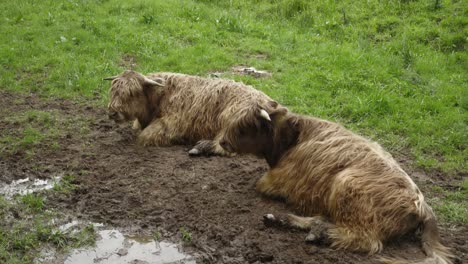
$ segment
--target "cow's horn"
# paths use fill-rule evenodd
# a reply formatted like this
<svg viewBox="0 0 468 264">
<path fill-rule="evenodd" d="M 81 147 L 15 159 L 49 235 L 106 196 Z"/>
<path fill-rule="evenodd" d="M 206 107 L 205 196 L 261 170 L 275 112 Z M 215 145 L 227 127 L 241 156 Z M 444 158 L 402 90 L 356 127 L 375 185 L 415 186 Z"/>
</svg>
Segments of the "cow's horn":
<svg viewBox="0 0 468 264">
<path fill-rule="evenodd" d="M 107 77 L 102 80 L 113 80 L 117 78 L 119 76 L 110 76 L 112 77 Z"/>
<path fill-rule="evenodd" d="M 157 78 L 159 79 L 157 80 L 161 82 L 158 82 L 150 79 L 146 77 L 145 76 L 144 81 L 145 83 L 158 86 L 164 86 L 164 83 L 163 79 Z"/>
<path fill-rule="evenodd" d="M 271 121 L 271 119 L 268 113 L 263 109 L 261 109 L 260 112 L 260 116 L 265 119 L 269 121 Z"/>
</svg>

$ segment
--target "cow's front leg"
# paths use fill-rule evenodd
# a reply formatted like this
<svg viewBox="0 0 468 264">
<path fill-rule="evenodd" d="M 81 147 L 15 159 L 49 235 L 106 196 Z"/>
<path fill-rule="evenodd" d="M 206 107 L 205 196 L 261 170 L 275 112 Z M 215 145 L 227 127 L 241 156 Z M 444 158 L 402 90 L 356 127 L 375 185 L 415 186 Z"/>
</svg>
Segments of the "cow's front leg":
<svg viewBox="0 0 468 264">
<path fill-rule="evenodd" d="M 211 140 L 199 140 L 193 148 L 188 151 L 189 155 L 194 156 L 210 155 L 211 154 L 214 152 L 214 142 Z"/>
<path fill-rule="evenodd" d="M 256 185 L 256 189 L 258 192 L 270 197 L 283 199 L 287 197 L 287 192 L 285 184 L 281 181 L 281 177 L 282 171 L 275 169 L 271 169 L 266 173 L 257 181 Z"/>
<path fill-rule="evenodd" d="M 196 145 L 187 153 L 192 156 L 209 156 L 213 155 L 226 156 L 232 156 L 233 154 L 227 152 L 220 146 L 218 141 L 216 140 L 201 140 L 196 143 Z"/>
<path fill-rule="evenodd" d="M 146 146 L 152 145 L 157 146 L 166 146 L 171 145 L 173 141 L 178 137 L 176 131 L 172 131 L 163 119 L 156 119 L 151 122 L 148 126 L 144 128 L 137 138 L 137 142 L 141 145 Z"/>
</svg>

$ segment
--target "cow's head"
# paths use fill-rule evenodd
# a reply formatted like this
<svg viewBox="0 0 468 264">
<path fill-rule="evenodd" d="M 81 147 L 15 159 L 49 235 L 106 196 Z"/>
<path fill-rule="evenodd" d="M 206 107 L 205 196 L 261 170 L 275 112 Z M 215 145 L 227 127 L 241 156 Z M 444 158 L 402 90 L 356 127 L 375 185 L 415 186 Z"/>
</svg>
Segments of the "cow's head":
<svg viewBox="0 0 468 264">
<path fill-rule="evenodd" d="M 164 86 L 164 80 L 159 78 L 155 79 L 150 79 L 143 75 L 134 71 L 128 70 L 119 75 L 105 78 L 104 80 L 113 80 L 109 92 L 109 96 L 110 100 L 108 106 L 108 113 L 110 118 L 117 122 L 128 121 L 144 117 L 148 114 L 149 108 L 148 98 L 149 90 L 157 87 Z"/>
<path fill-rule="evenodd" d="M 275 102 L 272 101 L 264 105 L 258 105 L 245 109 L 237 116 L 226 130 L 224 136 L 220 142 L 220 144 L 227 152 L 247 153 L 254 154 L 269 159 L 275 152 L 277 128 L 282 125 L 284 119 L 289 111 L 285 108 L 280 106 Z"/>
</svg>

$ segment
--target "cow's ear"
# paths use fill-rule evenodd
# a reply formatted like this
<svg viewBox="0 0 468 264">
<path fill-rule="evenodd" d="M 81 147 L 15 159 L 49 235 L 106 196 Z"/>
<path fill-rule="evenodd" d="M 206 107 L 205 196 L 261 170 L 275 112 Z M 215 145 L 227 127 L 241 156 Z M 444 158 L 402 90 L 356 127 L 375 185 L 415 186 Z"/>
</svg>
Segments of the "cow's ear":
<svg viewBox="0 0 468 264">
<path fill-rule="evenodd" d="M 269 101 L 268 103 L 268 107 L 269 106 L 274 109 L 275 109 L 280 105 L 275 101 Z"/>
<path fill-rule="evenodd" d="M 161 87 L 165 85 L 165 80 L 161 78 L 158 78 L 150 79 L 146 77 L 144 77 L 144 84 L 148 85 L 149 86 L 157 86 Z"/>
<path fill-rule="evenodd" d="M 274 121 L 272 122 L 277 122 L 281 120 L 285 117 L 288 112 L 288 109 L 284 107 L 280 106 L 272 110 L 269 114 L 270 118 Z"/>
</svg>

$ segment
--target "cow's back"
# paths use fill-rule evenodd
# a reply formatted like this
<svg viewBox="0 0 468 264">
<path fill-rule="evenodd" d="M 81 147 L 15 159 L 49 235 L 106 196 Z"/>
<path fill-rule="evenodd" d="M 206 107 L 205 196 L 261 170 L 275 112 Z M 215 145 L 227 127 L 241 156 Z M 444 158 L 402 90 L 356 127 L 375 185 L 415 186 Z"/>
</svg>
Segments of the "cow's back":
<svg viewBox="0 0 468 264">
<path fill-rule="evenodd" d="M 403 225 L 415 210 L 414 205 L 423 197 L 414 183 L 390 155 L 377 144 L 357 135 L 337 124 L 319 119 L 303 117 L 301 131 L 297 145 L 288 151 L 275 170 L 280 170 L 284 177 L 279 185 L 288 195 L 288 201 L 300 212 L 307 215 L 323 214 L 328 216 L 338 223 L 343 223 L 362 226 L 364 228 L 388 228 L 378 232 L 385 236 L 400 228 L 392 228 L 396 225 Z M 358 214 L 355 212 L 368 212 Z M 387 220 L 394 223 L 386 223 Z"/>
<path fill-rule="evenodd" d="M 160 109 L 160 115 L 171 120 L 170 122 L 179 129 L 180 133 L 186 136 L 187 141 L 193 143 L 201 139 L 213 139 L 222 129 L 228 125 L 230 119 L 238 112 L 254 103 L 266 102 L 272 100 L 262 92 L 244 84 L 230 80 L 220 79 L 210 79 L 187 75 L 174 73 L 158 73 L 150 75 L 150 78 L 155 77 L 163 78 L 166 82 L 163 95 L 157 107 Z"/>
</svg>

